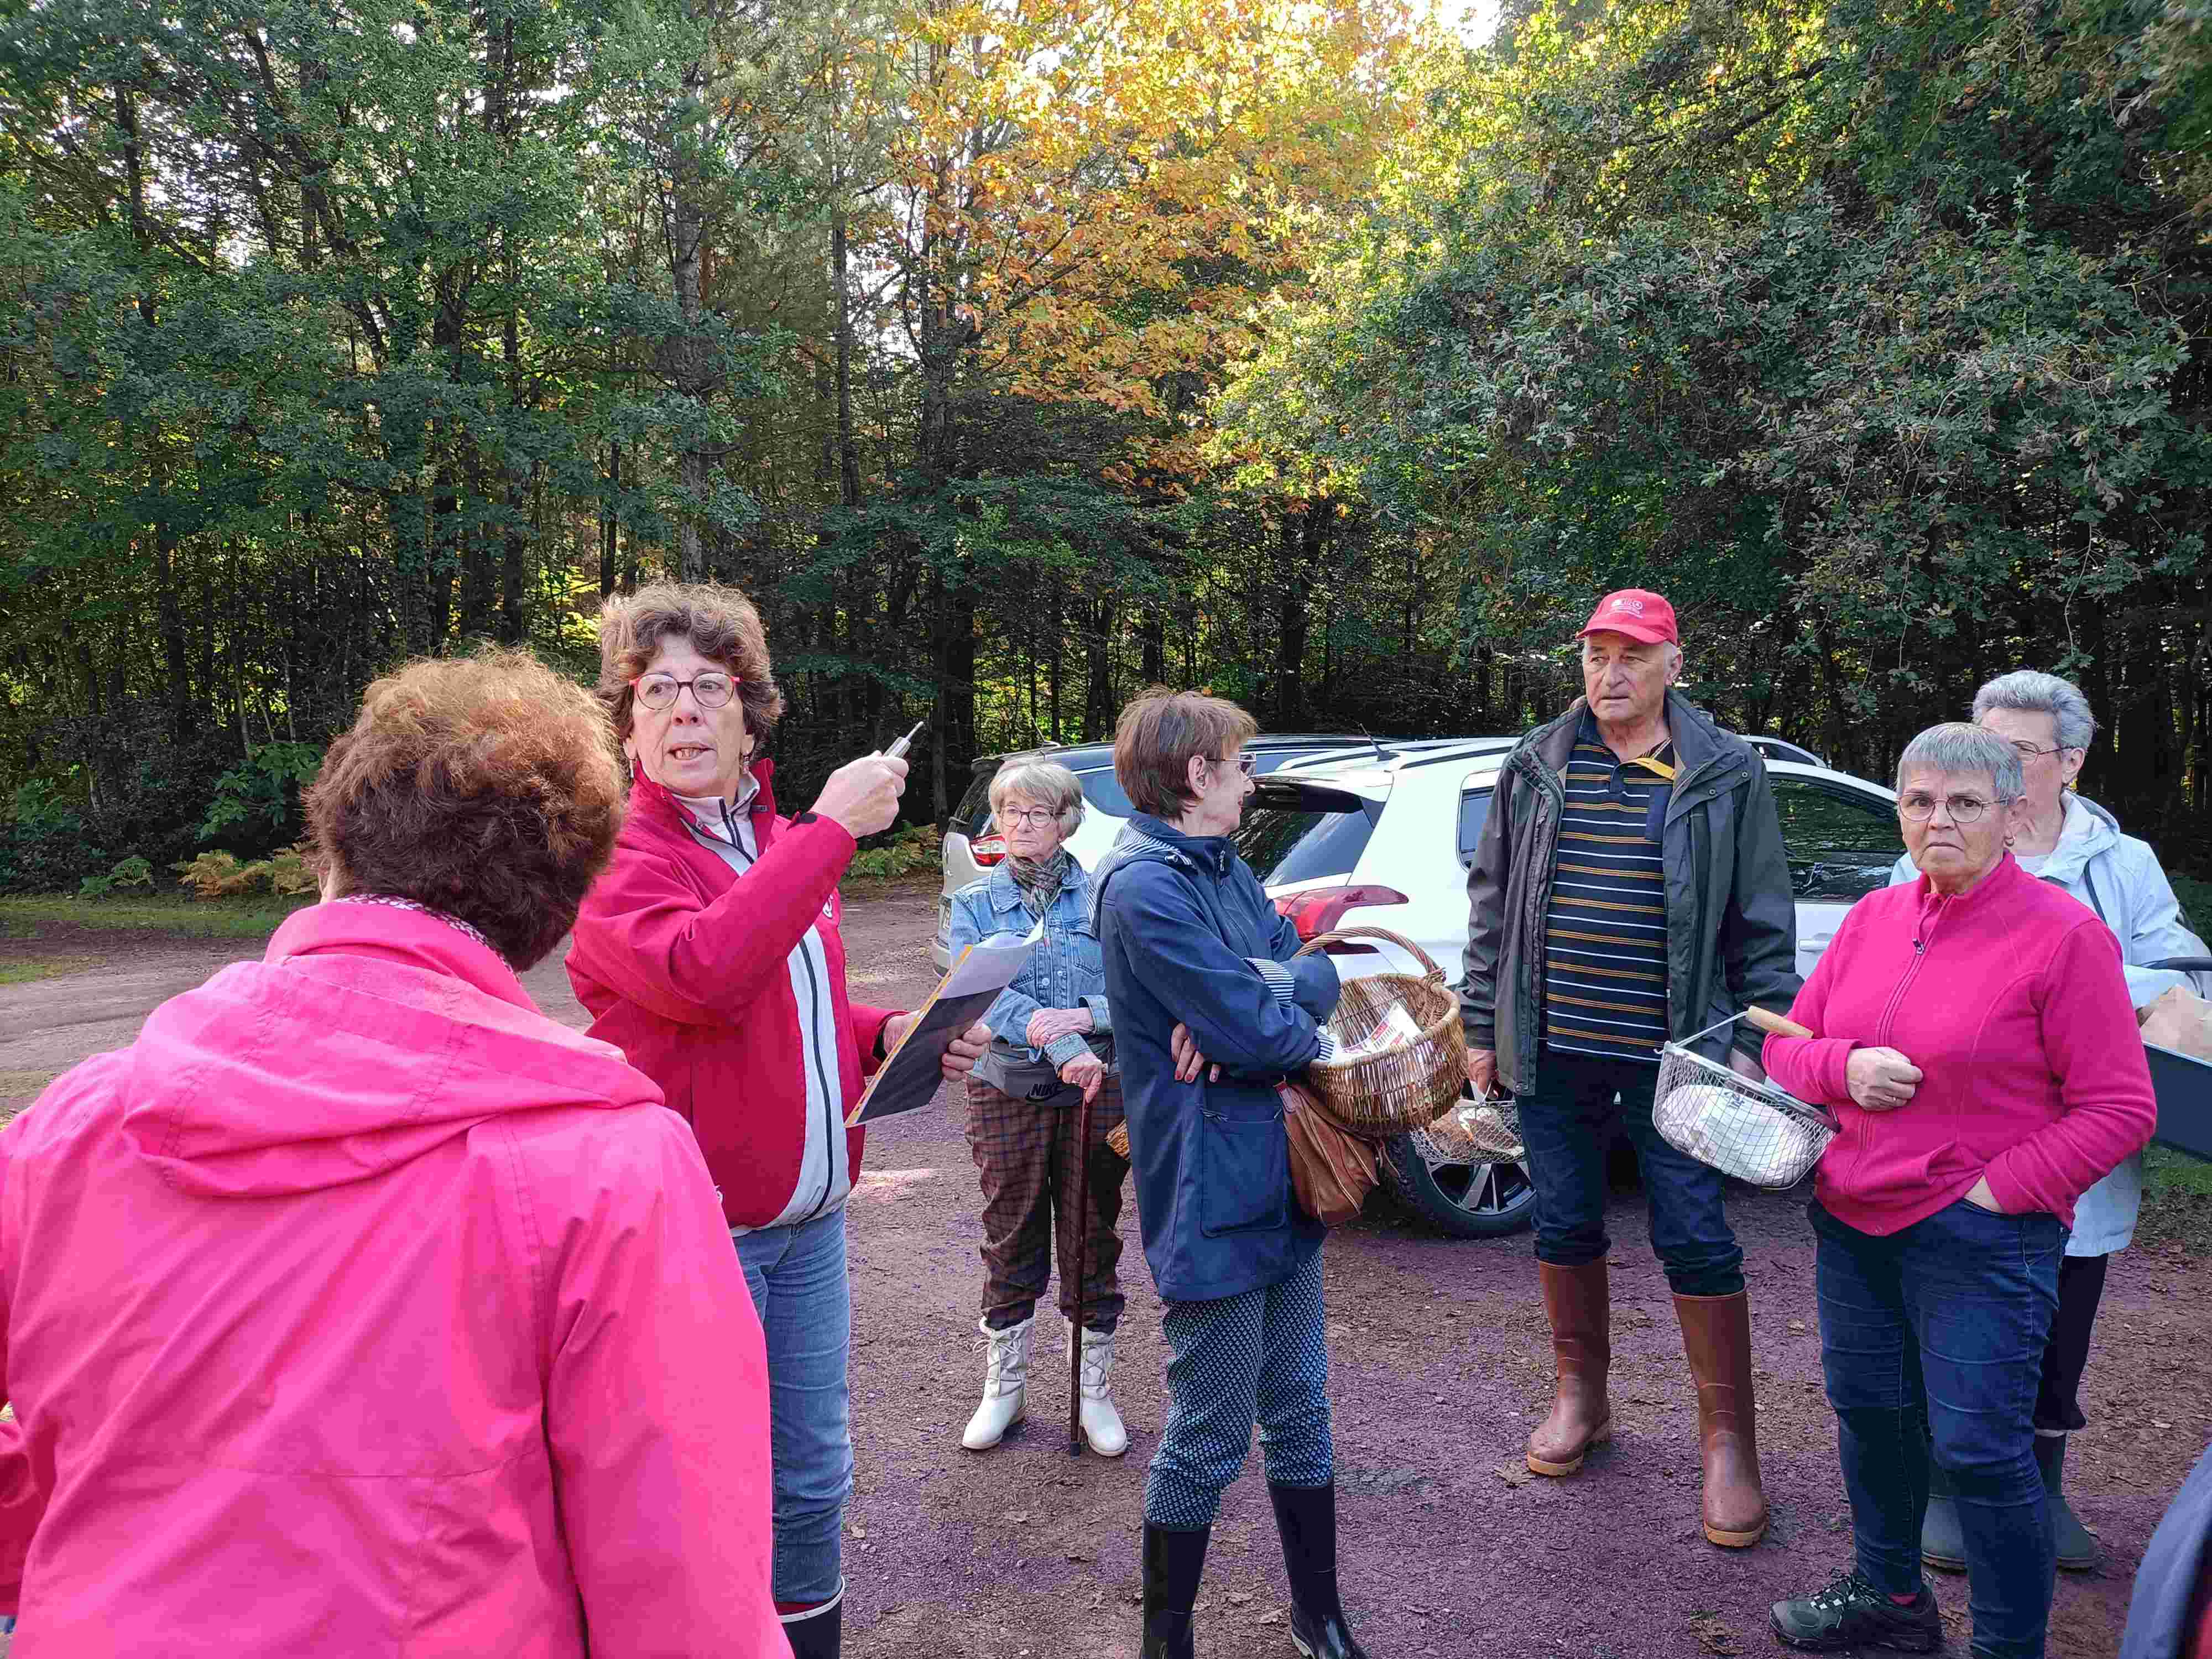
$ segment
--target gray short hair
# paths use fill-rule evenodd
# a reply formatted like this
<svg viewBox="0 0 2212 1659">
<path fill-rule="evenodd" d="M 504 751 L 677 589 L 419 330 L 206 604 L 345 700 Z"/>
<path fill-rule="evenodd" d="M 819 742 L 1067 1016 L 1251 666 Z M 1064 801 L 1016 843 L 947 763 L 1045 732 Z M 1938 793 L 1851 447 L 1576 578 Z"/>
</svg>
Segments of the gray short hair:
<svg viewBox="0 0 2212 1659">
<path fill-rule="evenodd" d="M 2021 670 L 1993 679 L 1978 689 L 1972 703 L 1972 718 L 1977 721 L 1993 708 L 2049 714 L 2053 717 L 2057 743 L 2063 748 L 2087 750 L 2097 727 L 2089 702 L 2076 685 L 2060 677 L 2039 671 Z"/>
<path fill-rule="evenodd" d="M 1012 760 L 1003 764 L 989 785 L 988 801 L 994 817 L 1001 813 L 1007 798 L 1018 794 L 1049 806 L 1054 811 L 1062 838 L 1073 834 L 1084 817 L 1085 800 L 1079 779 L 1070 769 L 1055 762 L 1038 760 Z"/>
<path fill-rule="evenodd" d="M 1950 722 L 1928 728 L 1912 739 L 1899 756 L 1895 787 L 1901 793 L 1910 773 L 1923 769 L 1949 775 L 1983 772 L 1991 778 L 1996 801 L 2004 803 L 2021 799 L 2025 793 L 2022 758 L 2011 744 L 1983 727 L 1968 723 Z"/>
</svg>

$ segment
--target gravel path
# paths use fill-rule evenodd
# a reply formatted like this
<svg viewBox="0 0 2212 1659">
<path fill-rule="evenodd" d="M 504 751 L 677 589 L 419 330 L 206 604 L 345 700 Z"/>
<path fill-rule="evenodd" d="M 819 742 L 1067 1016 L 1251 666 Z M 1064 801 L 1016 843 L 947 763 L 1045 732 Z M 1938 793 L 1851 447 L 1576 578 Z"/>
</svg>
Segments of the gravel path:
<svg viewBox="0 0 2212 1659">
<path fill-rule="evenodd" d="M 1809 1237 L 1798 1200 L 1753 1195 L 1731 1204 L 1753 1279 L 1763 1461 L 1775 1525 L 1755 1551 L 1721 1552 L 1698 1534 L 1694 1403 L 1664 1281 L 1651 1255 L 1640 1200 L 1614 1202 L 1616 1438 L 1569 1482 L 1526 1479 L 1520 1447 L 1548 1396 L 1548 1346 L 1527 1237 L 1481 1244 L 1425 1237 L 1384 1200 L 1326 1247 L 1346 1600 L 1375 1659 L 1471 1653 L 1645 1659 L 1780 1651 L 1765 1627 L 1768 1602 L 1823 1582 L 1850 1547 L 1831 1416 L 1820 1395 Z M 980 1457 L 957 1443 L 980 1380 L 976 1178 L 955 1113 L 939 1103 L 874 1130 L 852 1212 L 859 1487 L 849 1514 L 848 1651 L 866 1659 L 1135 1659 L 1140 1486 L 1164 1413 L 1158 1305 L 1137 1249 L 1133 1206 L 1124 1212 L 1126 1316 L 1116 1393 L 1133 1437 L 1121 1461 L 1067 1457 L 1058 1316 L 1042 1316 L 1030 1425 Z M 2212 1432 L 2212 1396 L 2200 1357 L 2212 1343 L 2201 1260 L 2138 1248 L 2115 1259 L 2084 1398 L 2093 1425 L 2069 1456 L 2078 1506 L 2108 1553 L 2103 1572 L 2062 1578 L 2050 1650 L 2056 1659 L 2092 1659 L 2116 1652 L 2132 1571 L 2166 1504 Z M 0 1092 L 19 1105 L 42 1076 L 128 1037 L 154 1004 L 258 946 L 75 932 L 32 945 L 98 963 L 91 970 L 0 990 Z M 1217 1527 L 1200 1620 L 1202 1654 L 1289 1659 L 1285 1589 L 1255 1452 Z M 848 893 L 847 927 L 856 998 L 902 1006 L 927 994 L 933 895 L 898 889 Z M 526 981 L 549 1013 L 583 1024 L 557 965 Z M 1964 1581 L 1938 1578 L 1956 1653 L 1966 1647 Z"/>
</svg>

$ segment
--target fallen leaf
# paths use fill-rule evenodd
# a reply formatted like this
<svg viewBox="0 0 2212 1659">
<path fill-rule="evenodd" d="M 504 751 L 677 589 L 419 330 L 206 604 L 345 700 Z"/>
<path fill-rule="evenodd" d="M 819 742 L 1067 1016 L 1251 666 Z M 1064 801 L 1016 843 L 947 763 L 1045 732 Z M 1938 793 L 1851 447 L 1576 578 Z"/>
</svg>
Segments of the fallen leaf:
<svg viewBox="0 0 2212 1659">
<path fill-rule="evenodd" d="M 1030 1516 L 1025 1511 L 1015 1511 L 1006 1513 L 1004 1519 L 1015 1523 L 1023 1523 L 1029 1521 Z"/>
<path fill-rule="evenodd" d="M 1802 1320 L 1793 1319 L 1789 1322 L 1788 1328 L 1792 1334 L 1805 1334 L 1808 1328 L 1806 1322 Z"/>
<path fill-rule="evenodd" d="M 1698 1640 L 1705 1653 L 1718 1656 L 1735 1656 L 1742 1650 L 1735 1632 L 1716 1614 L 1707 1611 L 1691 1613 L 1688 1622 L 1690 1631 Z"/>
<path fill-rule="evenodd" d="M 1252 1598 L 1249 1592 L 1229 1592 L 1225 1598 L 1231 1606 L 1242 1606 L 1250 1601 Z"/>
<path fill-rule="evenodd" d="M 1280 1608 L 1274 1608 L 1262 1614 L 1255 1621 L 1256 1625 L 1269 1626 L 1281 1623 L 1285 1616 Z"/>
<path fill-rule="evenodd" d="M 1531 1472 L 1523 1464 L 1503 1463 L 1497 1467 L 1495 1473 L 1509 1487 L 1516 1489 L 1528 1484 L 1533 1478 Z"/>
</svg>

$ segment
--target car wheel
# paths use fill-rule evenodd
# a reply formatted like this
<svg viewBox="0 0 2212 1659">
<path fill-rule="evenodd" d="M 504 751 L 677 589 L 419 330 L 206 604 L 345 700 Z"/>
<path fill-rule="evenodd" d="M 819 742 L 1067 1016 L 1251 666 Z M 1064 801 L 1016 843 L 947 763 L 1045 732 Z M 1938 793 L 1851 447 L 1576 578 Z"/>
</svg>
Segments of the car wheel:
<svg viewBox="0 0 2212 1659">
<path fill-rule="evenodd" d="M 1394 1188 L 1425 1218 L 1451 1237 L 1495 1237 L 1516 1232 L 1533 1226 L 1534 1194 L 1523 1159 L 1474 1163 L 1457 1160 L 1437 1150 L 1426 1136 L 1397 1135 L 1384 1146 L 1383 1167 Z"/>
</svg>

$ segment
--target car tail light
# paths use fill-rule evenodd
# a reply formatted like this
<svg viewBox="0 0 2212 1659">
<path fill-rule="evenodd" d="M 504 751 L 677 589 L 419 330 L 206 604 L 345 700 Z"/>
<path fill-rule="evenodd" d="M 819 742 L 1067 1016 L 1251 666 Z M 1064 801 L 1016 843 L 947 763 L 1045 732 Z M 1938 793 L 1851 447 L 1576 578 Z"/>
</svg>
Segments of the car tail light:
<svg viewBox="0 0 2212 1659">
<path fill-rule="evenodd" d="M 1404 904 L 1410 902 L 1405 894 L 1379 884 L 1348 884 L 1341 887 L 1308 890 L 1274 899 L 1278 912 L 1291 921 L 1300 939 L 1308 941 L 1335 929 L 1346 911 L 1357 908 Z M 1349 945 L 1346 949 L 1364 949 L 1368 947 Z"/>
<path fill-rule="evenodd" d="M 975 839 L 970 844 L 970 854 L 980 867 L 992 867 L 1003 860 L 1007 852 L 1003 836 L 991 835 Z"/>
</svg>

